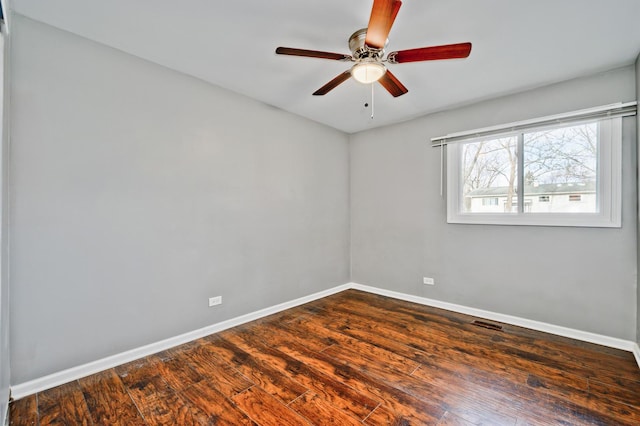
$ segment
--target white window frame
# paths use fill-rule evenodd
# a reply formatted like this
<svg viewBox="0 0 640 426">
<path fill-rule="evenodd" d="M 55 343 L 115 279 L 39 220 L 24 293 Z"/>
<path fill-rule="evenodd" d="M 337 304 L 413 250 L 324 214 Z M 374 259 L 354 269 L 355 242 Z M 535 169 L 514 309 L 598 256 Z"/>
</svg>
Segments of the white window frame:
<svg viewBox="0 0 640 426">
<path fill-rule="evenodd" d="M 518 225 L 541 226 L 596 227 L 621 227 L 621 185 L 622 117 L 597 120 L 599 124 L 598 176 L 597 181 L 598 213 L 535 213 L 525 212 L 503 213 L 490 213 L 462 212 L 461 161 L 462 143 L 477 142 L 479 138 L 472 138 L 447 145 L 447 222 L 464 224 Z M 495 134 L 496 138 L 503 136 L 523 133 L 560 126 L 546 126 L 514 132 Z M 568 126 L 575 123 L 564 123 L 562 127 Z"/>
</svg>

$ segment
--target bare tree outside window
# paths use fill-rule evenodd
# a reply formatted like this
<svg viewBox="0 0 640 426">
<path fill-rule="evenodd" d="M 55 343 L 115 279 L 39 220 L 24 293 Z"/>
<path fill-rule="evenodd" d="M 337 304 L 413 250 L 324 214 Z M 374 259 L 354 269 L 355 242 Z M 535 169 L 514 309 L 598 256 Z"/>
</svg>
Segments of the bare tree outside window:
<svg viewBox="0 0 640 426">
<path fill-rule="evenodd" d="M 498 139 L 469 143 L 464 145 L 462 153 L 462 182 L 464 182 L 463 194 L 465 211 L 472 211 L 471 200 L 468 195 L 479 189 L 502 188 L 507 188 L 506 195 L 509 209 L 513 202 L 517 177 L 517 137 L 508 137 Z M 487 191 L 487 196 L 491 194 Z"/>
<path fill-rule="evenodd" d="M 587 123 L 578 125 L 529 133 L 524 134 L 524 158 L 525 192 L 534 192 L 543 187 L 549 193 L 553 188 L 555 192 L 550 196 L 551 203 L 545 206 L 544 210 L 538 211 L 559 212 L 576 212 L 585 213 L 597 212 L 597 195 L 596 191 L 598 148 L 598 123 Z"/>
<path fill-rule="evenodd" d="M 597 122 L 583 125 L 524 134 L 524 157 L 525 177 L 532 183 L 576 183 L 585 182 L 596 179 L 597 167 Z"/>
<path fill-rule="evenodd" d="M 465 143 L 462 148 L 461 162 L 463 203 L 463 212 L 517 212 L 518 201 L 522 199 L 527 211 L 540 213 L 549 212 L 597 212 L 596 184 L 598 169 L 598 123 L 587 123 L 565 127 L 548 129 L 522 134 L 523 163 L 520 171 L 518 161 L 518 136 L 513 136 Z M 495 206 L 481 200 L 486 197 L 499 197 L 501 206 Z M 517 187 L 518 173 L 523 173 L 524 189 L 519 191 Z M 576 195 L 580 195 L 580 202 L 576 202 Z M 539 200 L 545 200 L 541 205 Z"/>
</svg>

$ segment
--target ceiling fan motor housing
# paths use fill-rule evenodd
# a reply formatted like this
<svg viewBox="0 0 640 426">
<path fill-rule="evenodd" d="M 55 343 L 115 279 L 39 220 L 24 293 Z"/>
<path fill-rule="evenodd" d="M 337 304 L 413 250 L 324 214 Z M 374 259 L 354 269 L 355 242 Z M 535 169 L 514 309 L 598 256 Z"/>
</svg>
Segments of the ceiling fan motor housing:
<svg viewBox="0 0 640 426">
<path fill-rule="evenodd" d="M 367 32 L 367 28 L 363 28 L 353 33 L 349 39 L 349 48 L 355 60 L 360 60 L 381 61 L 384 54 L 384 48 L 380 49 L 372 48 L 366 45 L 365 42 Z M 385 43 L 385 48 L 388 43 L 388 38 Z"/>
</svg>

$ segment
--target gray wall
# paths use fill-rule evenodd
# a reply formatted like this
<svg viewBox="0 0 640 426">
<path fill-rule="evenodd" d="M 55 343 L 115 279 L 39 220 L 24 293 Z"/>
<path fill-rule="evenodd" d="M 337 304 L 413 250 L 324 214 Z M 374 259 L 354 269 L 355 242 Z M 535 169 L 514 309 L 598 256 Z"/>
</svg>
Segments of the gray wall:
<svg viewBox="0 0 640 426">
<path fill-rule="evenodd" d="M 640 343 L 640 311 L 639 313 L 640 305 L 640 286 L 637 285 L 636 291 L 637 293 L 637 302 L 636 307 L 637 317 L 637 321 L 636 342 Z M 636 61 L 635 67 L 636 79 L 636 99 L 640 102 L 640 54 Z M 640 144 L 640 119 L 637 119 L 637 132 L 636 137 L 637 144 Z M 638 236 L 637 247 L 640 247 L 640 208 L 637 213 L 638 213 L 639 226 L 638 227 Z M 637 268 L 640 264 L 640 250 L 638 250 Z M 638 152 L 638 164 L 640 164 L 640 149 Z M 636 182 L 640 182 L 640 173 L 637 177 Z M 636 167 L 638 174 L 640 171 L 638 171 L 638 167 Z M 640 190 L 640 184 L 639 186 L 639 192 Z M 640 198 L 640 191 L 639 196 Z M 638 283 L 638 277 L 637 280 Z"/>
<path fill-rule="evenodd" d="M 332 287 L 349 282 L 348 135 L 17 15 L 12 22 L 12 54 L 11 249 L 11 328 L 12 384 L 16 384 Z M 223 295 L 223 305 L 209 309 L 207 297 Z"/>
<path fill-rule="evenodd" d="M 4 425 L 8 407 L 10 379 L 9 314 L 9 288 L 7 260 L 8 256 L 8 228 L 7 205 L 8 183 L 7 174 L 8 152 L 7 148 L 8 142 L 8 128 L 6 119 L 9 109 L 8 97 L 4 96 L 8 78 L 5 72 L 6 54 L 4 38 L 0 38 L 0 138 L 0 425 Z"/>
<path fill-rule="evenodd" d="M 450 133 L 616 102 L 635 100 L 635 72 L 632 66 L 603 74 L 570 81 L 420 118 L 400 124 L 357 134 L 351 137 L 351 235 L 352 281 L 359 283 L 625 339 L 634 340 L 636 335 L 636 183 L 635 118 L 625 118 L 623 124 L 623 227 L 619 229 L 472 225 L 446 224 L 446 199 L 440 196 L 440 149 L 430 148 L 430 138 Z M 422 276 L 435 277 L 435 287 L 422 285 Z"/>
</svg>

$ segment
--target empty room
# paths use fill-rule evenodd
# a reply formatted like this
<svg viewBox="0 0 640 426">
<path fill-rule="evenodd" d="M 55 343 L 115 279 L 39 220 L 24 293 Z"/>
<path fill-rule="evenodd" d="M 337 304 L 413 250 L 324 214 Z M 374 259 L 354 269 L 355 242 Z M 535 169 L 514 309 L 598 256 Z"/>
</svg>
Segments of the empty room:
<svg viewBox="0 0 640 426">
<path fill-rule="evenodd" d="M 637 102 L 640 97 L 640 4 L 639 0 L 489 1 L 460 0 L 176 1 L 1 0 L 0 296 L 0 425 L 636 425 L 640 424 L 639 212 Z"/>
</svg>

